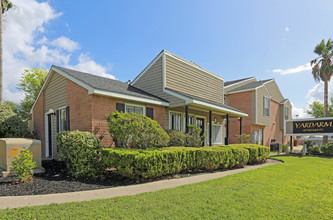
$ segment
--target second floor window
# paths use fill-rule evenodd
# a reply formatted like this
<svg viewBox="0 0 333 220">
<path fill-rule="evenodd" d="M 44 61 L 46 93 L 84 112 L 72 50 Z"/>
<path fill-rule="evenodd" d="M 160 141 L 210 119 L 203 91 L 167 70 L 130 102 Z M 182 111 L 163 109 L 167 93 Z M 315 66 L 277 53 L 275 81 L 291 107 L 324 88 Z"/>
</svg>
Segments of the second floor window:
<svg viewBox="0 0 333 220">
<path fill-rule="evenodd" d="M 270 115 L 270 99 L 266 97 L 263 97 L 263 114 L 265 117 L 269 117 Z"/>
<path fill-rule="evenodd" d="M 289 108 L 288 107 L 285 107 L 284 111 L 285 109 L 284 115 L 285 113 L 285 119 L 288 120 L 289 118 Z"/>
</svg>

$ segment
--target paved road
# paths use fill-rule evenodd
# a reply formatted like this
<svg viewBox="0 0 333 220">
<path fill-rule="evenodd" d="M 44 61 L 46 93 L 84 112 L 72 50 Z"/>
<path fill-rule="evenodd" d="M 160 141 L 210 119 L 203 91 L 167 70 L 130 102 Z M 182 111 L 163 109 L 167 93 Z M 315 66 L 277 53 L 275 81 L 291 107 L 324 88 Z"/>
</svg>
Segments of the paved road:
<svg viewBox="0 0 333 220">
<path fill-rule="evenodd" d="M 21 196 L 12 196 L 0 197 L 0 209 L 15 208 L 29 206 L 46 205 L 54 203 L 60 203 L 75 202 L 92 200 L 97 199 L 103 199 L 131 195 L 135 195 L 140 193 L 151 192 L 157 191 L 163 189 L 172 188 L 183 185 L 196 183 L 204 181 L 210 180 L 246 171 L 268 166 L 278 164 L 283 162 L 275 160 L 269 159 L 265 164 L 250 166 L 246 166 L 245 168 L 237 169 L 230 170 L 198 175 L 177 179 L 163 180 L 147 183 L 128 186 L 115 187 L 113 188 L 96 190 L 54 194 L 43 195 Z"/>
</svg>

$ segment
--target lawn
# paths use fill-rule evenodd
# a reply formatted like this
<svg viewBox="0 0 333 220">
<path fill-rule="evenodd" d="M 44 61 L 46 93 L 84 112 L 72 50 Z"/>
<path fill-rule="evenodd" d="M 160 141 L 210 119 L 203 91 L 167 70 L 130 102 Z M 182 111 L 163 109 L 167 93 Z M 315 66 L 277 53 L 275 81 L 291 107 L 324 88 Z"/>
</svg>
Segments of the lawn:
<svg viewBox="0 0 333 220">
<path fill-rule="evenodd" d="M 7 219 L 114 219 L 124 218 L 137 219 L 158 219 L 162 218 L 173 219 L 203 218 L 208 219 L 219 219 L 223 218 L 234 219 L 310 219 L 333 219 L 333 159 L 313 157 L 298 157 L 278 156 L 274 158 L 285 161 L 285 163 L 250 171 L 196 184 L 188 185 L 156 192 L 123 197 L 85 202 L 79 202 L 64 204 L 22 208 L 10 210 L 0 210 L 0 219 Z"/>
</svg>

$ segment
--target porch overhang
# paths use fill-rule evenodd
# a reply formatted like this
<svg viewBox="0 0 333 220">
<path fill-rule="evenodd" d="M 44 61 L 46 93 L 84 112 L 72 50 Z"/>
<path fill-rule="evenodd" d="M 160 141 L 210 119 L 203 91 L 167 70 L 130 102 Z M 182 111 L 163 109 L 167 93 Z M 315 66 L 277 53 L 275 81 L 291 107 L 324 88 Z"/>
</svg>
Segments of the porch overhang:
<svg viewBox="0 0 333 220">
<path fill-rule="evenodd" d="M 247 113 L 224 104 L 217 103 L 206 100 L 196 97 L 178 92 L 179 91 L 174 91 L 170 89 L 165 88 L 164 91 L 169 94 L 181 99 L 185 100 L 185 105 L 187 105 L 190 107 L 202 110 L 212 111 L 212 112 L 221 114 L 225 115 L 229 115 L 229 117 L 247 117 L 248 115 Z"/>
</svg>

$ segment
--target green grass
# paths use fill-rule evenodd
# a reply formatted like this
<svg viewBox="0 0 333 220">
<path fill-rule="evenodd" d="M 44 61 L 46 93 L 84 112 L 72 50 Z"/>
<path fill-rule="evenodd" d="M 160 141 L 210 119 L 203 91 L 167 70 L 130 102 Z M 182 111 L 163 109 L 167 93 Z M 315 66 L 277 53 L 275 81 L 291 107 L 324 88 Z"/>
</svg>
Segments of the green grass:
<svg viewBox="0 0 333 220">
<path fill-rule="evenodd" d="M 312 157 L 294 157 L 280 156 L 275 158 L 285 161 L 285 163 L 250 171 L 196 184 L 188 185 L 156 192 L 94 201 L 62 204 L 6 210 L 0 210 L 0 219 L 6 219 L 117 219 L 199 219 L 221 219 L 225 218 L 232 219 L 333 219 L 333 159 Z"/>
</svg>

